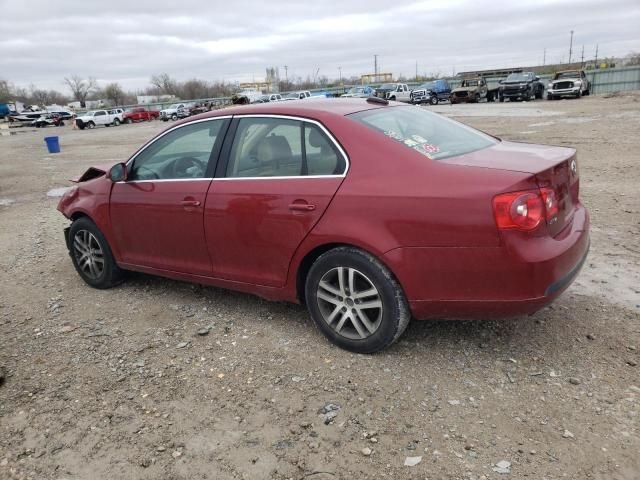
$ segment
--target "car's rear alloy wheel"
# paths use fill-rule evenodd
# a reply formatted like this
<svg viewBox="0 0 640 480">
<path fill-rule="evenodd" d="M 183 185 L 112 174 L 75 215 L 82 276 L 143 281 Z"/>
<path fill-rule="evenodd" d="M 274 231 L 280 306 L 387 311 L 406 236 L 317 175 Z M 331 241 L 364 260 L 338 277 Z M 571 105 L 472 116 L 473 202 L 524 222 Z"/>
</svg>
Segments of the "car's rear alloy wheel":
<svg viewBox="0 0 640 480">
<path fill-rule="evenodd" d="M 113 125 L 115 126 L 119 126 L 120 124 L 120 120 L 117 118 L 116 117 L 113 121 Z"/>
<path fill-rule="evenodd" d="M 120 282 L 124 273 L 116 264 L 109 246 L 104 236 L 93 222 L 84 216 L 72 223 L 69 233 L 70 252 L 74 266 L 81 277 L 86 283 L 95 288 L 109 288 Z"/>
<path fill-rule="evenodd" d="M 305 292 L 306 302 L 312 317 L 318 327 L 328 339 L 342 348 L 359 353 L 372 353 L 383 349 L 398 339 L 410 321 L 409 309 L 403 291 L 389 270 L 373 256 L 356 248 L 348 247 L 339 247 L 320 256 L 312 266 L 307 277 Z"/>
</svg>

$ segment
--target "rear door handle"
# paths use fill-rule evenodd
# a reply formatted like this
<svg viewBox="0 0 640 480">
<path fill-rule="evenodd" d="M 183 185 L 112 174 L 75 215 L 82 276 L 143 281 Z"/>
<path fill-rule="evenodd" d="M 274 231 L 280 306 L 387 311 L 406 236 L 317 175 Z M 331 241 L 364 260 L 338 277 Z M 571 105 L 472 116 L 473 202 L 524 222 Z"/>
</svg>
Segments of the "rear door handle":
<svg viewBox="0 0 640 480">
<path fill-rule="evenodd" d="M 302 203 L 293 203 L 289 205 L 289 209 L 295 211 L 311 211 L 315 210 L 316 206 L 312 204 Z"/>
<path fill-rule="evenodd" d="M 184 200 L 180 202 L 182 206 L 189 207 L 196 207 L 201 205 L 201 202 L 196 200 Z"/>
</svg>

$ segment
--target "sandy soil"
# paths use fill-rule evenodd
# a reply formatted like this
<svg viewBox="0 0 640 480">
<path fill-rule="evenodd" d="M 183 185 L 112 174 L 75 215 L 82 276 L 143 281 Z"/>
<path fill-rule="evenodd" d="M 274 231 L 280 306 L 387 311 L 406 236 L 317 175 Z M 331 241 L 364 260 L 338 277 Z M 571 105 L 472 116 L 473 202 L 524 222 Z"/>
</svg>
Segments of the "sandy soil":
<svg viewBox="0 0 640 480">
<path fill-rule="evenodd" d="M 155 122 L 86 131 L 48 128 L 0 138 L 0 378 L 0 478 L 63 479 L 358 479 L 371 478 L 486 479 L 505 478 L 640 479 L 640 377 L 638 348 L 640 343 L 640 135 L 640 93 L 611 98 L 429 107 L 505 139 L 575 146 L 579 153 L 582 197 L 592 217 L 592 247 L 589 259 L 576 283 L 554 304 L 532 316 L 505 321 L 447 322 L 412 322 L 402 339 L 388 351 L 372 356 L 349 354 L 326 343 L 301 306 L 268 302 L 247 295 L 136 274 L 119 287 L 105 292 L 87 288 L 76 274 L 67 255 L 61 232 L 67 221 L 55 210 L 57 190 L 92 163 L 123 159 L 165 125 Z M 53 134 L 61 136 L 62 154 L 48 155 L 42 137 Z"/>
</svg>

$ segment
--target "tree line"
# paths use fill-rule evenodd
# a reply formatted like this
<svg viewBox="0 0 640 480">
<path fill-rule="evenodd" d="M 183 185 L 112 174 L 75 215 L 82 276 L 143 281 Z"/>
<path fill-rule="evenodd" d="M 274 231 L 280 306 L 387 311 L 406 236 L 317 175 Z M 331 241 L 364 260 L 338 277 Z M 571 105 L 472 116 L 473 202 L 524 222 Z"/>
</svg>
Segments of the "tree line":
<svg viewBox="0 0 640 480">
<path fill-rule="evenodd" d="M 28 88 L 16 86 L 6 80 L 0 79 L 0 103 L 5 103 L 11 101 L 18 101 L 28 105 L 38 105 L 42 106 L 54 104 L 65 105 L 72 101 L 78 101 L 84 109 L 88 100 L 106 100 L 112 105 L 131 105 L 137 103 L 136 95 L 171 95 L 183 100 L 223 97 L 229 97 L 239 90 L 239 86 L 235 83 L 220 81 L 209 81 L 195 78 L 184 81 L 180 81 L 165 73 L 150 76 L 149 86 L 137 91 L 125 90 L 118 82 L 114 82 L 100 86 L 94 78 L 71 75 L 62 79 L 65 89 L 64 93 L 54 89 L 41 89 L 32 84 Z M 300 77 L 279 81 L 280 91 L 303 90 L 332 86 L 327 77 L 322 76 L 314 79 Z M 348 79 L 344 79 L 343 83 L 351 82 L 359 83 L 357 76 Z"/>
</svg>

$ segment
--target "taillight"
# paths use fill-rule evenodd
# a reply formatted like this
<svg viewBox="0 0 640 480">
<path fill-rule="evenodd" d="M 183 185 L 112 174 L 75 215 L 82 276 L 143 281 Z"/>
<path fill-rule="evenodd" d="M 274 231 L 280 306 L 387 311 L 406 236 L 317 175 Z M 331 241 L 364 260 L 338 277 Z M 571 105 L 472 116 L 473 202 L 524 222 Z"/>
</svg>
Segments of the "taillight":
<svg viewBox="0 0 640 480">
<path fill-rule="evenodd" d="M 549 224 L 557 217 L 558 211 L 558 204 L 555 193 L 552 189 L 548 188 L 541 188 L 541 192 L 544 203 L 546 214 L 546 219 Z"/>
<path fill-rule="evenodd" d="M 505 229 L 516 229 L 524 231 L 530 231 L 535 229 L 540 224 L 544 217 L 545 213 L 545 208 L 541 192 L 537 190 L 514 192 L 497 195 L 493 200 L 494 214 L 498 228 Z"/>
</svg>

